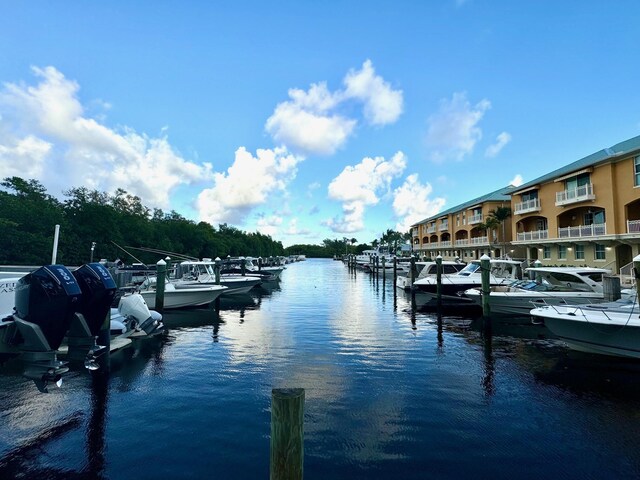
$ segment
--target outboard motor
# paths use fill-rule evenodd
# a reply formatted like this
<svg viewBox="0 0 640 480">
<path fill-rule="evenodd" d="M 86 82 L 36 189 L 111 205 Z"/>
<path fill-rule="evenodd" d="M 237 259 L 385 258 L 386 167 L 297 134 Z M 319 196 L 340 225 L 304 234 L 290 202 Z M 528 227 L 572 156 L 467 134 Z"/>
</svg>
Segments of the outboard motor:
<svg viewBox="0 0 640 480">
<path fill-rule="evenodd" d="M 130 319 L 131 323 L 130 330 L 142 331 L 147 335 L 154 335 L 163 331 L 164 327 L 162 320 L 162 315 L 155 311 L 150 311 L 142 295 L 133 292 L 133 294 L 124 296 L 120 299 L 118 310 L 120 314 Z"/>
<path fill-rule="evenodd" d="M 57 360 L 56 353 L 64 337 L 79 306 L 82 295 L 79 285 L 69 270 L 61 265 L 49 265 L 40 268 L 20 279 L 15 289 L 15 313 L 13 317 L 19 334 L 15 337 L 15 341 L 22 354 L 23 361 L 26 367 L 24 375 L 34 381 L 40 390 L 46 392 L 48 382 L 53 381 L 60 384 L 62 374 L 68 371 L 65 363 Z"/>
<path fill-rule="evenodd" d="M 96 344 L 96 338 L 105 322 L 106 317 L 110 314 L 111 305 L 116 294 L 117 287 L 108 270 L 101 263 L 90 263 L 82 266 L 72 273 L 82 292 L 79 310 L 71 325 L 68 336 L 69 354 L 69 359 L 76 360 L 85 360 L 85 367 L 93 371 L 98 368 L 95 359 L 105 348 Z"/>
</svg>

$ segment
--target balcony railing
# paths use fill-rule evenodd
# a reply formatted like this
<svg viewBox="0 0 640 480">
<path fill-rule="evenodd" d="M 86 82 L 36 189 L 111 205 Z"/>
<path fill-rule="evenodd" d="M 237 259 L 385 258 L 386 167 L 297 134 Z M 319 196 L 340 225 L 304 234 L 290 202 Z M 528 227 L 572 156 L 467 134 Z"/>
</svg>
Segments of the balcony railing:
<svg viewBox="0 0 640 480">
<path fill-rule="evenodd" d="M 469 240 L 467 239 L 459 239 L 455 241 L 455 245 L 458 246 L 464 246 L 469 245 Z"/>
<path fill-rule="evenodd" d="M 570 227 L 562 227 L 558 229 L 558 234 L 559 238 L 569 238 L 590 237 L 606 235 L 606 224 L 597 224 L 585 225 Z"/>
<path fill-rule="evenodd" d="M 450 247 L 452 246 L 452 242 L 450 241 L 441 241 L 443 242 L 439 242 L 438 246 L 441 247 Z"/>
<path fill-rule="evenodd" d="M 627 223 L 627 233 L 640 233 L 640 220 L 628 220 Z"/>
<path fill-rule="evenodd" d="M 468 223 L 469 225 L 474 224 L 481 223 L 483 219 L 483 215 L 480 213 L 481 214 L 472 215 L 468 217 Z"/>
<path fill-rule="evenodd" d="M 471 244 L 474 245 L 480 245 L 487 244 L 489 243 L 488 238 L 488 236 L 481 236 L 479 237 L 471 237 Z"/>
<path fill-rule="evenodd" d="M 444 222 L 440 224 L 439 229 L 441 231 L 449 230 L 448 229 L 448 222 Z"/>
<path fill-rule="evenodd" d="M 558 206 L 570 204 L 587 200 L 594 200 L 595 196 L 593 190 L 593 184 L 588 184 L 581 186 L 574 189 L 561 191 L 556 193 L 556 200 L 555 205 Z"/>
<path fill-rule="evenodd" d="M 526 241 L 541 240 L 548 239 L 548 230 L 535 230 L 527 232 L 517 233 L 517 241 Z"/>
<path fill-rule="evenodd" d="M 514 214 L 522 214 L 541 210 L 541 204 L 540 199 L 533 199 L 515 204 L 514 209 Z"/>
<path fill-rule="evenodd" d="M 414 236 L 414 237 L 419 235 L 419 229 L 416 227 L 412 229 L 412 236 Z"/>
<path fill-rule="evenodd" d="M 427 233 L 429 234 L 437 232 L 436 231 L 436 227 L 434 224 L 433 226 L 429 226 L 427 229 Z"/>
</svg>

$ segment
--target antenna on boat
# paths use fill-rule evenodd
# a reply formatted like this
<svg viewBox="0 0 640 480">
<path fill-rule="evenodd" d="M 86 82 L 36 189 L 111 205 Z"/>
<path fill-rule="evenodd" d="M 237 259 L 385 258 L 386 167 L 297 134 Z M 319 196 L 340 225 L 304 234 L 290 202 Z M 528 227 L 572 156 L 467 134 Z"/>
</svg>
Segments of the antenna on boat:
<svg viewBox="0 0 640 480">
<path fill-rule="evenodd" d="M 143 265 L 147 268 L 149 267 L 147 265 L 124 248 L 117 244 L 116 242 L 112 241 L 110 242 L 120 249 L 130 256 L 135 260 Z"/>
<path fill-rule="evenodd" d="M 185 255 L 174 252 L 167 251 L 145 247 L 137 247 L 127 246 L 126 248 L 134 249 L 152 253 L 155 253 L 163 255 L 169 255 L 175 258 L 178 258 L 184 260 L 198 261 L 198 258 Z"/>
</svg>

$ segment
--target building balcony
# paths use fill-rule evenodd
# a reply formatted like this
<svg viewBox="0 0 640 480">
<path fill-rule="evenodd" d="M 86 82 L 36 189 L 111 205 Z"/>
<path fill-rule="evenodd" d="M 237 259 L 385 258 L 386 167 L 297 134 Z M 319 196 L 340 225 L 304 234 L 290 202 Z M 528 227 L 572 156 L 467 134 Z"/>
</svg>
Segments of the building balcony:
<svg viewBox="0 0 640 480">
<path fill-rule="evenodd" d="M 419 236 L 419 229 L 418 227 L 414 227 L 412 230 L 412 236 L 417 237 L 415 236 Z"/>
<path fill-rule="evenodd" d="M 460 240 L 456 240 L 455 243 L 456 246 L 465 246 L 469 245 L 469 240 L 467 239 L 458 239 Z"/>
<path fill-rule="evenodd" d="M 477 215 L 472 215 L 468 217 L 468 224 L 470 225 L 474 224 L 481 223 L 483 219 L 483 215 L 481 214 L 475 214 Z"/>
<path fill-rule="evenodd" d="M 627 233 L 640 233 L 640 220 L 628 220 L 627 223 Z"/>
<path fill-rule="evenodd" d="M 487 244 L 489 243 L 488 236 L 482 236 L 478 237 L 471 237 L 470 241 L 471 245 L 482 245 Z"/>
<path fill-rule="evenodd" d="M 558 229 L 558 238 L 575 238 L 590 237 L 601 236 L 606 235 L 606 224 L 600 224 L 584 225 L 572 227 L 562 227 Z"/>
<path fill-rule="evenodd" d="M 556 193 L 556 199 L 555 206 L 561 206 L 576 203 L 589 200 L 595 200 L 595 197 L 593 189 L 593 184 L 588 184 L 581 186 L 574 189 L 561 191 Z"/>
<path fill-rule="evenodd" d="M 434 224 L 433 226 L 428 227 L 426 231 L 428 235 L 436 232 L 436 228 Z"/>
<path fill-rule="evenodd" d="M 439 227 L 439 231 L 444 231 L 448 230 L 448 222 L 443 222 Z"/>
<path fill-rule="evenodd" d="M 548 230 L 535 230 L 533 231 L 517 233 L 517 241 L 527 241 L 544 240 L 548 239 Z"/>
<path fill-rule="evenodd" d="M 515 204 L 514 209 L 514 214 L 521 215 L 527 213 L 539 211 L 541 210 L 541 204 L 540 199 L 533 199 Z"/>
<path fill-rule="evenodd" d="M 450 241 L 441 241 L 443 242 L 439 242 L 438 245 L 440 247 L 450 247 L 452 246 L 452 242 Z"/>
</svg>

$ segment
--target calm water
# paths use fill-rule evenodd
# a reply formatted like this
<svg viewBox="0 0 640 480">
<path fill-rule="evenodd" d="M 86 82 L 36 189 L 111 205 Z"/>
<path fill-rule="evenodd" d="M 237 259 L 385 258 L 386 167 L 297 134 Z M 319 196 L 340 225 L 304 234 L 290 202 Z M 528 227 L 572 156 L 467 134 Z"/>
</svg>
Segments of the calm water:
<svg viewBox="0 0 640 480">
<path fill-rule="evenodd" d="M 351 274 L 341 262 L 310 260 L 288 266 L 279 285 L 261 290 L 232 303 L 224 301 L 220 313 L 206 309 L 166 313 L 165 320 L 170 329 L 165 339 L 141 342 L 113 357 L 110 379 L 95 378 L 80 368 L 69 373 L 62 388 L 41 395 L 13 363 L 0 368 L 0 478 L 101 478 L 122 479 L 193 478 L 248 479 L 269 478 L 270 390 L 275 387 L 305 387 L 305 479 L 531 478 L 637 478 L 640 474 L 640 363 L 574 353 L 552 340 L 544 339 L 547 332 L 534 326 L 495 325 L 492 340 L 463 319 L 445 318 L 439 323 L 431 314 L 410 314 L 408 297 L 400 291 L 395 299 L 393 285 L 373 282 L 368 273 Z"/>
</svg>

